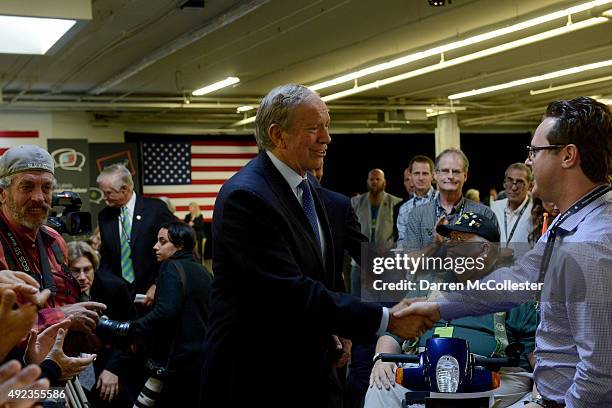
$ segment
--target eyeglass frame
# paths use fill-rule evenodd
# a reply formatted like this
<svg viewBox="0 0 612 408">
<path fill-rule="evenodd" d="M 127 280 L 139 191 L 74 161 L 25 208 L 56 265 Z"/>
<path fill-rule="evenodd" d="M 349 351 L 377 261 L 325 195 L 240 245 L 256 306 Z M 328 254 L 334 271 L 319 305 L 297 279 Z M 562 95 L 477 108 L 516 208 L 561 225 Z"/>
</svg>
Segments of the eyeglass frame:
<svg viewBox="0 0 612 408">
<path fill-rule="evenodd" d="M 505 177 L 502 185 L 503 185 L 505 189 L 512 188 L 513 184 L 514 186 L 515 184 L 518 189 L 522 189 L 526 187 L 528 185 L 528 181 L 526 181 L 522 179 L 514 179 L 510 177 Z"/>
<path fill-rule="evenodd" d="M 553 145 L 538 146 L 534 146 L 530 145 L 526 146 L 527 152 L 527 153 L 529 160 L 533 160 L 535 158 L 535 154 L 539 151 L 544 150 L 554 150 L 563 148 L 568 145 L 566 144 L 551 144 Z"/>
<path fill-rule="evenodd" d="M 69 270 L 71 274 L 75 279 L 82 274 L 88 275 L 91 272 L 95 272 L 95 269 L 93 265 L 92 265 L 85 267 L 76 269 L 76 268 L 69 267 Z"/>
</svg>

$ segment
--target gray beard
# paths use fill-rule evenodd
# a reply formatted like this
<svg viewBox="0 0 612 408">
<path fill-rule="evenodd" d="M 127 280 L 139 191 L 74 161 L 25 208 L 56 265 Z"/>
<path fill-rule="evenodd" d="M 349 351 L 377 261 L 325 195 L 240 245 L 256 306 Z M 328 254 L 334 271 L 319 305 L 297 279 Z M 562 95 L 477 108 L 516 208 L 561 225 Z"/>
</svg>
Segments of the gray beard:
<svg viewBox="0 0 612 408">
<path fill-rule="evenodd" d="M 25 215 L 20 213 L 15 203 L 10 195 L 8 195 L 6 204 L 10 214 L 14 220 L 23 226 L 30 229 L 39 229 L 42 225 L 46 224 L 49 213 L 49 210 L 47 210 L 47 214 L 42 218 L 40 222 L 36 223 L 29 222 L 25 217 Z"/>
</svg>

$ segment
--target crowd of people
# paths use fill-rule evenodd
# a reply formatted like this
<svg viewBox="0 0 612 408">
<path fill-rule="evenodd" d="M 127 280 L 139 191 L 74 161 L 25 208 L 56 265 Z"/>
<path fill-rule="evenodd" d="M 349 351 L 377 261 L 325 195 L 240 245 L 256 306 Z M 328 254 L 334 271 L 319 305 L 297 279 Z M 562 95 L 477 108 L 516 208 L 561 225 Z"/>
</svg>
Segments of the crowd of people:
<svg viewBox="0 0 612 408">
<path fill-rule="evenodd" d="M 91 236 L 68 241 L 46 224 L 56 183 L 53 159 L 45 149 L 31 145 L 13 146 L 0 159 L 0 407 L 28 407 L 43 399 L 45 406 L 64 406 L 65 397 L 49 392 L 68 385 L 81 388 L 92 407 L 238 407 L 256 405 L 275 407 L 401 407 L 407 389 L 396 383 L 397 364 L 380 360 L 380 353 L 417 353 L 431 337 L 459 337 L 468 341 L 472 352 L 484 356 L 502 356 L 508 343 L 522 343 L 519 367 L 502 368 L 495 398 L 499 407 L 606 407 L 612 405 L 610 277 L 612 218 L 610 179 L 612 163 L 612 117 L 609 107 L 585 97 L 551 103 L 528 148 L 526 163 L 510 163 L 502 176 L 504 193 L 481 204 L 478 192 L 464 191 L 470 165 L 468 157 L 457 147 L 441 151 L 435 158 L 414 155 L 404 172 L 405 198 L 386 193 L 385 173 L 377 167 L 366 175 L 367 192 L 350 198 L 324 188 L 323 163 L 330 137 L 328 108 L 317 94 L 300 85 L 286 85 L 273 89 L 259 104 L 254 133 L 261 153 L 222 186 L 217 198 L 210 232 L 195 201 L 184 221 L 175 218 L 168 203 L 136 193 L 131 172 L 120 163 L 104 168 L 96 179 L 106 202 Z M 400 303 L 361 302 L 360 298 L 367 285 L 366 246 L 378 253 L 432 254 L 444 247 L 446 257 L 474 256 L 487 260 L 478 278 L 531 280 L 545 285 L 541 293 L 408 290 Z M 419 271 L 418 278 L 434 281 L 448 278 L 438 271 Z M 207 259 L 205 242 L 215 243 L 211 264 Z M 454 277 L 462 281 L 476 278 L 467 274 Z"/>
</svg>

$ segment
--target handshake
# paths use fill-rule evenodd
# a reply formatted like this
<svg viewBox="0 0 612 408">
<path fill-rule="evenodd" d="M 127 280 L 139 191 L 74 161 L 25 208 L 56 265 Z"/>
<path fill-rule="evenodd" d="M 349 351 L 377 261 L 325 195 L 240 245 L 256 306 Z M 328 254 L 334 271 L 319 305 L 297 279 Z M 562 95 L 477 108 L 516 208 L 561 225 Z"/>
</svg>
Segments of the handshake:
<svg viewBox="0 0 612 408">
<path fill-rule="evenodd" d="M 413 299 L 404 299 L 389 310 L 389 316 L 388 331 L 404 339 L 416 339 L 424 334 L 426 330 L 430 329 L 440 319 L 440 315 L 438 303 L 427 301 L 423 298 L 415 298 Z"/>
</svg>

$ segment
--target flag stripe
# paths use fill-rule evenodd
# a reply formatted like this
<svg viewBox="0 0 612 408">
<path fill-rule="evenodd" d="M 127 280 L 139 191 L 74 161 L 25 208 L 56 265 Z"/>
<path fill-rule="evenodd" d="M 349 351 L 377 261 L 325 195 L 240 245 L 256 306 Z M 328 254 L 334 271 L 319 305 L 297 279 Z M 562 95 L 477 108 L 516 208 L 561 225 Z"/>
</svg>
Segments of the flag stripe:
<svg viewBox="0 0 612 408">
<path fill-rule="evenodd" d="M 255 146 L 256 148 L 256 143 L 253 141 L 241 141 L 225 140 L 221 140 L 213 141 L 208 140 L 204 141 L 195 141 L 191 142 L 192 146 L 238 146 L 251 147 Z"/>
<path fill-rule="evenodd" d="M 39 145 L 40 141 L 38 131 L 0 131 L 0 156 L 3 155 L 5 151 L 12 147 L 17 146 L 23 144 L 32 144 Z M 30 140 L 23 140 L 28 139 Z"/>
<path fill-rule="evenodd" d="M 195 198 L 216 197 L 218 192 L 195 192 L 193 193 L 167 193 L 147 194 L 151 197 L 157 197 L 155 198 L 163 197 L 167 197 L 171 199 L 174 198 Z"/>
<path fill-rule="evenodd" d="M 189 190 L 185 189 L 185 186 L 175 185 L 176 186 L 171 185 L 167 186 L 145 186 L 144 191 L 148 196 L 164 197 L 168 194 L 178 193 L 182 193 Z M 196 192 L 212 192 L 216 193 L 221 189 L 222 184 L 216 184 L 212 185 L 198 185 L 197 187 L 191 186 L 191 189 Z"/>
<path fill-rule="evenodd" d="M 256 156 L 256 153 L 192 153 L 192 159 L 251 159 Z"/>
<path fill-rule="evenodd" d="M 196 172 L 217 171 L 238 171 L 243 167 L 241 166 L 195 166 L 191 169 Z"/>
<path fill-rule="evenodd" d="M 37 138 L 39 135 L 38 131 L 0 131 L 0 137 L 15 138 Z"/>
<path fill-rule="evenodd" d="M 191 165 L 194 166 L 204 167 L 217 166 L 231 166 L 240 168 L 248 163 L 251 160 L 249 159 L 200 159 L 192 157 Z"/>
<path fill-rule="evenodd" d="M 227 154 L 244 153 L 250 153 L 257 154 L 258 150 L 256 146 L 215 146 L 211 145 L 205 146 L 201 146 L 191 145 L 191 152 L 195 154 L 202 153 L 223 153 Z"/>
</svg>

